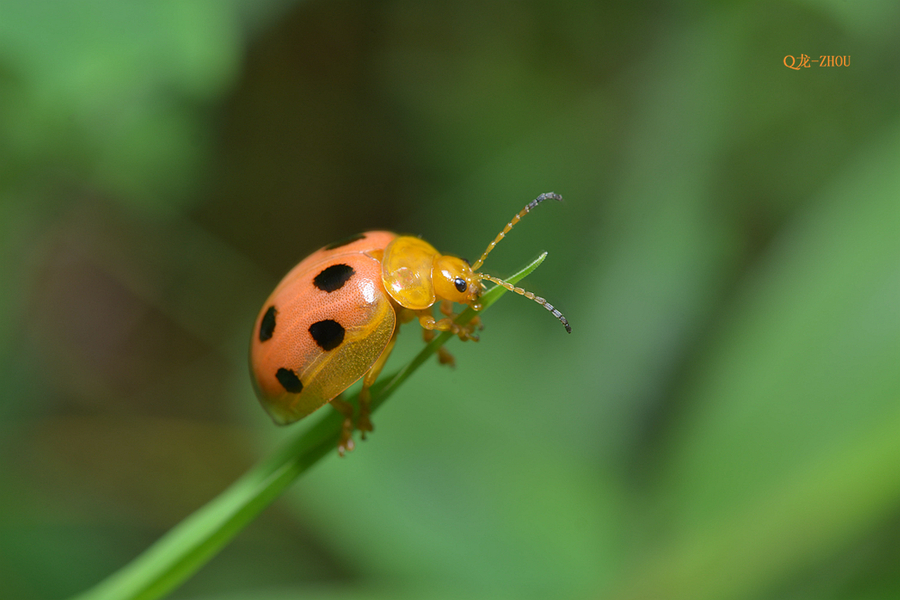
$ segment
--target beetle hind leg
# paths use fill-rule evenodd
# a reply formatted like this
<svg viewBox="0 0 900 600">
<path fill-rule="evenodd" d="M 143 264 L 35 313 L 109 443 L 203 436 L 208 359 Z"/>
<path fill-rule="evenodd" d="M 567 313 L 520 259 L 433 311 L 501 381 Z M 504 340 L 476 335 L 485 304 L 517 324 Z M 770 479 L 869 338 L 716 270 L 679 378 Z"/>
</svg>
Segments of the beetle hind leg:
<svg viewBox="0 0 900 600">
<path fill-rule="evenodd" d="M 344 416 L 338 446 L 338 454 L 343 457 L 345 453 L 354 450 L 355 444 L 352 438 L 352 433 L 354 429 L 353 422 L 353 406 L 347 402 L 340 395 L 331 401 L 331 405 L 341 414 Z"/>
<path fill-rule="evenodd" d="M 367 386 L 365 384 L 361 390 L 359 396 L 359 414 L 356 425 L 356 428 L 360 431 L 361 439 L 365 441 L 367 432 L 374 432 L 374 426 L 371 421 L 370 415 L 371 395 Z"/>
<path fill-rule="evenodd" d="M 352 451 L 355 446 L 352 436 L 354 430 L 360 430 L 361 439 L 365 441 L 367 432 L 375 431 L 371 419 L 371 394 L 369 389 L 377 379 L 393 348 L 396 340 L 396 331 L 382 353 L 363 378 L 363 385 L 359 395 L 359 411 L 354 423 L 354 406 L 339 396 L 331 401 L 332 406 L 344 416 L 338 447 L 339 456 L 344 456 L 346 452 Z"/>
</svg>

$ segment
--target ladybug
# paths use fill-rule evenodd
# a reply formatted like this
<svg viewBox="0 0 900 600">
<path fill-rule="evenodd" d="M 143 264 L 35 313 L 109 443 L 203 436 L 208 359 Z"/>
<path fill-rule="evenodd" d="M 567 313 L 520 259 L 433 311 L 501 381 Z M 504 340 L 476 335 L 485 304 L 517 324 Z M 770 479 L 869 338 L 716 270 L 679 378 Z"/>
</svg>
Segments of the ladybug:
<svg viewBox="0 0 900 600">
<path fill-rule="evenodd" d="M 305 417 L 329 402 L 345 416 L 338 450 L 340 454 L 353 449 L 353 408 L 338 396 L 362 377 L 363 381 L 355 427 L 363 436 L 373 429 L 369 416 L 370 386 L 374 383 L 394 347 L 400 324 L 417 318 L 427 342 L 438 331 L 450 331 L 462 340 L 479 340 L 474 330 L 481 325 L 477 317 L 465 326 L 454 323 L 453 303 L 464 304 L 480 311 L 479 299 L 484 291 L 483 280 L 490 281 L 542 304 L 572 333 L 567 319 L 547 301 L 509 283 L 477 271 L 496 245 L 524 215 L 546 199 L 563 200 L 553 192 L 540 195 L 513 217 L 474 264 L 454 256 L 442 254 L 422 239 L 383 231 L 369 231 L 325 246 L 296 265 L 280 282 L 264 304 L 256 320 L 250 344 L 250 368 L 253 385 L 260 402 L 277 424 L 288 424 Z M 440 347 L 439 362 L 453 365 L 453 357 Z M 437 302 L 444 317 L 436 320 L 432 311 Z"/>
</svg>

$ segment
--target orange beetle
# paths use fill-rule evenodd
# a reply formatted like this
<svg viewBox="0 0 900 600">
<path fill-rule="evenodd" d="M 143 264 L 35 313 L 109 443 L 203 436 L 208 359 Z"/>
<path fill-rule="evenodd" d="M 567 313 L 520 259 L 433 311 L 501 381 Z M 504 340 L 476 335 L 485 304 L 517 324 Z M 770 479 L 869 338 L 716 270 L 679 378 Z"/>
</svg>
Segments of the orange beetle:
<svg viewBox="0 0 900 600">
<path fill-rule="evenodd" d="M 480 325 L 478 318 L 463 326 L 454 323 L 453 302 L 480 309 L 479 299 L 484 290 L 481 282 L 485 279 L 538 302 L 558 318 L 571 334 L 571 328 L 563 315 L 544 299 L 500 279 L 476 271 L 491 251 L 522 217 L 545 199 L 563 200 L 556 193 L 544 193 L 519 212 L 494 239 L 473 266 L 462 259 L 441 253 L 420 238 L 373 230 L 326 246 L 303 260 L 288 273 L 265 302 L 255 322 L 250 348 L 251 379 L 260 402 L 277 424 L 287 424 L 302 418 L 330 402 L 345 416 L 339 447 L 340 454 L 353 449 L 352 432 L 354 428 L 352 407 L 337 396 L 363 377 L 356 428 L 364 434 L 373 429 L 369 416 L 370 389 L 392 351 L 400 324 L 418 317 L 425 339 L 430 341 L 434 331 L 450 331 L 463 340 L 478 340 L 473 330 Z M 442 347 L 439 351 L 440 363 L 453 364 L 452 356 Z M 436 320 L 431 311 L 437 301 L 444 317 Z"/>
</svg>

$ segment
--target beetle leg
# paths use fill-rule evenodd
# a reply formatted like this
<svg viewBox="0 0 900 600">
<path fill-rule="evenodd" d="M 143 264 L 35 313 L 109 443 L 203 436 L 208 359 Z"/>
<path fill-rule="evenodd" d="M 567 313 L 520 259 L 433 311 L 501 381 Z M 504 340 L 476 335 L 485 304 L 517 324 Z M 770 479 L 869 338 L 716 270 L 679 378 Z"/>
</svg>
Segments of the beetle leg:
<svg viewBox="0 0 900 600">
<path fill-rule="evenodd" d="M 474 332 L 476 329 L 480 331 L 484 329 L 480 316 L 476 315 L 466 326 L 466 327 L 470 333 Z M 473 334 L 472 339 L 478 341 L 478 336 Z"/>
<path fill-rule="evenodd" d="M 452 368 L 455 368 L 455 360 L 453 356 L 443 345 L 438 348 L 438 359 L 440 364 L 448 365 Z M 423 339 L 426 344 L 431 342 L 434 338 L 435 334 L 433 330 L 423 328 L 422 333 Z"/>
<path fill-rule="evenodd" d="M 465 331 L 465 337 L 459 336 L 464 340 L 469 339 L 475 341 L 479 340 L 478 336 L 472 333 L 477 329 L 483 329 L 480 317 L 476 315 L 468 324 L 459 327 Z M 448 300 L 443 300 L 440 305 L 440 312 L 454 321 L 457 316 L 453 311 L 453 302 Z"/>
<path fill-rule="evenodd" d="M 359 414 L 354 428 L 353 416 L 354 410 L 352 404 L 343 400 L 341 395 L 331 400 L 331 405 L 344 416 L 338 447 L 338 452 L 341 457 L 354 449 L 355 444 L 352 438 L 352 434 L 355 428 L 361 432 L 361 439 L 366 440 L 366 432 L 372 432 L 374 428 L 370 418 L 370 411 L 371 395 L 369 388 L 377 379 L 393 348 L 396 341 L 396 328 L 395 333 L 382 353 L 364 377 L 363 386 L 359 394 Z"/>
<path fill-rule="evenodd" d="M 438 350 L 438 356 L 439 364 L 447 365 L 452 368 L 455 368 L 455 359 L 453 355 L 442 346 Z"/>
<path fill-rule="evenodd" d="M 446 317 L 436 321 L 428 309 L 419 312 L 419 322 L 423 329 L 438 331 L 449 331 L 456 335 L 463 341 L 471 340 L 478 341 L 478 336 L 473 334 L 474 329 L 472 325 L 461 326 L 455 323 L 453 318 Z"/>
<path fill-rule="evenodd" d="M 344 416 L 338 448 L 339 455 L 343 457 L 345 453 L 353 450 L 355 445 L 352 438 L 353 426 L 353 406 L 347 402 L 343 400 L 341 395 L 331 400 L 331 405 L 340 413 Z"/>
<path fill-rule="evenodd" d="M 394 347 L 396 341 L 398 328 L 395 328 L 394 334 L 382 353 L 364 377 L 363 382 L 363 386 L 359 395 L 359 406 L 360 410 L 356 427 L 360 430 L 362 439 L 366 440 L 366 433 L 374 430 L 370 417 L 370 411 L 371 395 L 369 389 L 376 381 L 388 358 Z"/>
</svg>

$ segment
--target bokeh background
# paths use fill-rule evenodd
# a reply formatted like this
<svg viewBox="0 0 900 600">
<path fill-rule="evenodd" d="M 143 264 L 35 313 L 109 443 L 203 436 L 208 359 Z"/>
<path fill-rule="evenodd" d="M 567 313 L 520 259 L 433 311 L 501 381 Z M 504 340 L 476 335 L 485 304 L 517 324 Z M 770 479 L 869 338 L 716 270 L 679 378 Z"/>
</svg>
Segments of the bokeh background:
<svg viewBox="0 0 900 600">
<path fill-rule="evenodd" d="M 0 1 L 0 579 L 3 599 L 60 599 L 85 589 L 124 564 L 307 423 L 277 429 L 258 406 L 249 384 L 245 357 L 253 319 L 272 287 L 291 266 L 316 247 L 369 228 L 418 233 L 444 251 L 474 258 L 517 210 L 544 190 L 562 193 L 566 203 L 545 203 L 518 226 L 486 264 L 491 273 L 507 275 L 547 249 L 550 258 L 525 283 L 568 315 L 572 336 L 539 306 L 511 295 L 490 310 L 480 344 L 450 342 L 458 368 L 426 364 L 375 417 L 377 432 L 348 458 L 327 457 L 172 597 L 177 598 L 392 598 L 819 599 L 900 598 L 900 16 L 897 1 L 687 2 L 473 2 L 221 0 L 36 2 Z M 790 69 L 782 61 L 805 54 L 849 56 L 849 67 Z M 412 324 L 386 370 L 391 372 L 422 345 Z"/>
</svg>

